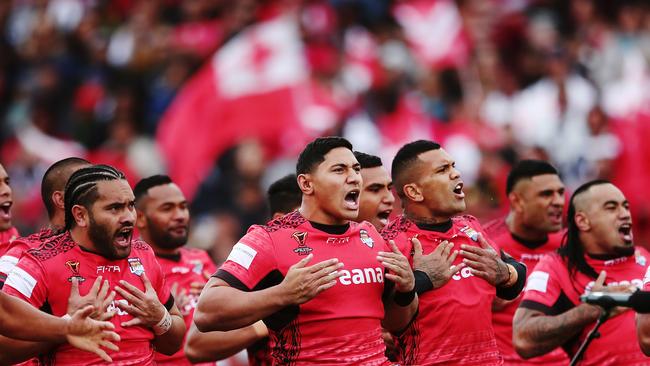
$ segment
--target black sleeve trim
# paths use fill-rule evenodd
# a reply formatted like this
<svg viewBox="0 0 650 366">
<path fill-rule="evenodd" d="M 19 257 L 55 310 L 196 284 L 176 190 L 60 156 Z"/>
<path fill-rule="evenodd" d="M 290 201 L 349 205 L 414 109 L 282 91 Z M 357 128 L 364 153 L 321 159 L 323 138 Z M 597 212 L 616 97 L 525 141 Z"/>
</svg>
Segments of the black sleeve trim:
<svg viewBox="0 0 650 366">
<path fill-rule="evenodd" d="M 542 312 L 546 315 L 550 315 L 553 313 L 552 308 L 548 306 L 538 302 L 531 300 L 524 300 L 520 303 L 519 307 Z"/>
<path fill-rule="evenodd" d="M 171 310 L 175 302 L 174 296 L 170 294 L 169 298 L 164 305 L 165 308 L 169 311 Z"/>
<path fill-rule="evenodd" d="M 252 290 L 246 286 L 246 285 L 233 275 L 223 269 L 219 269 L 216 273 L 211 276 L 220 279 L 224 281 L 229 285 L 234 288 L 248 292 Z"/>
<path fill-rule="evenodd" d="M 497 297 L 506 300 L 513 300 L 517 298 L 525 286 L 526 282 L 527 268 L 523 263 L 518 262 L 513 258 L 507 255 L 502 255 L 502 258 L 505 263 L 513 266 L 517 272 L 517 282 L 513 285 L 507 288 L 497 287 L 496 292 Z"/>
<path fill-rule="evenodd" d="M 427 274 L 423 271 L 419 270 L 414 270 L 415 284 L 415 291 L 419 294 L 424 293 L 433 289 L 433 284 L 431 280 Z"/>
</svg>

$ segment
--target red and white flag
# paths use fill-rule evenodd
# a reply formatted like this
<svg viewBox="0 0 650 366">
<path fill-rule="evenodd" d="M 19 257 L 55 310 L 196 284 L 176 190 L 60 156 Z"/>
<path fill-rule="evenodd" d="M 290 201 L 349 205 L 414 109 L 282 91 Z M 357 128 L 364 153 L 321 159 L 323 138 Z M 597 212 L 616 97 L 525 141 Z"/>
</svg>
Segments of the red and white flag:
<svg viewBox="0 0 650 366">
<path fill-rule="evenodd" d="M 249 27 L 223 45 L 206 65 L 184 85 L 162 118 L 158 131 L 157 140 L 168 165 L 169 173 L 188 197 L 192 197 L 201 182 L 213 166 L 217 157 L 225 150 L 244 138 L 256 138 L 262 143 L 267 154 L 273 155 L 287 150 L 287 145 L 301 145 L 306 138 L 300 116 L 303 105 L 297 105 L 296 91 L 305 88 L 309 80 L 309 71 L 297 23 L 292 17 L 279 17 Z"/>
<path fill-rule="evenodd" d="M 469 38 L 463 26 L 463 22 L 454 0 L 413 0 L 398 2 L 393 9 L 393 14 L 404 29 L 405 35 L 417 58 L 423 64 L 440 68 L 449 67 L 458 67 L 467 63 L 469 59 L 470 45 Z"/>
</svg>

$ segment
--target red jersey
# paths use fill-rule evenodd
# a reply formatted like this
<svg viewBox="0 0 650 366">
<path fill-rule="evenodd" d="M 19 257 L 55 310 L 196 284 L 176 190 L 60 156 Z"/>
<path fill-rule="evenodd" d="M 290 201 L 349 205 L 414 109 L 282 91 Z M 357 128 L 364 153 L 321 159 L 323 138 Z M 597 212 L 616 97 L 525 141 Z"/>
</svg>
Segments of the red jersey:
<svg viewBox="0 0 650 366">
<path fill-rule="evenodd" d="M 385 347 L 383 343 L 380 323 L 384 316 L 382 297 L 384 289 L 384 268 L 377 259 L 378 252 L 388 250 L 376 229 L 369 223 L 350 223 L 348 227 L 343 226 L 341 234 L 333 234 L 317 229 L 298 212 L 294 211 L 263 226 L 252 226 L 247 233 L 233 248 L 228 258 L 215 275 L 233 287 L 245 291 L 259 290 L 280 284 L 289 268 L 310 253 L 314 255 L 309 265 L 336 257 L 345 266 L 338 271 L 343 273 L 337 284 L 304 304 L 285 308 L 265 320 L 269 328 L 272 365 L 312 365 L 316 364 L 377 365 L 389 364 L 384 355 Z"/>
<path fill-rule="evenodd" d="M 111 260 L 83 249 L 74 242 L 68 232 L 47 239 L 38 249 L 32 249 L 26 252 L 7 278 L 3 291 L 22 299 L 34 306 L 57 316 L 66 314 L 72 278 L 78 278 L 80 294 L 88 293 L 95 279 L 100 275 L 114 287 L 123 279 L 144 292 L 144 285 L 139 277 L 142 273 L 146 273 L 161 302 L 170 310 L 173 300 L 165 283 L 163 274 L 151 248 L 144 242 L 134 239 L 131 246 L 131 252 L 127 259 Z M 121 348 L 118 352 L 106 350 L 116 365 L 152 365 L 154 361 L 153 347 L 151 343 L 154 337 L 152 329 L 141 326 L 123 328 L 120 324 L 134 318 L 114 305 L 116 301 L 126 302 L 118 293 L 113 303 L 108 308 L 117 310 L 116 314 L 111 320 L 122 340 L 116 344 Z M 94 354 L 82 351 L 66 344 L 59 347 L 52 355 L 52 362 L 56 364 L 69 365 L 102 365 L 106 363 Z"/>
<path fill-rule="evenodd" d="M 504 219 L 497 219 L 485 225 L 486 234 L 505 251 L 517 261 L 526 265 L 531 271 L 543 256 L 556 251 L 560 246 L 564 232 L 550 234 L 546 241 L 531 243 L 515 237 L 510 233 Z M 526 360 L 520 357 L 516 352 L 512 344 L 512 322 L 516 310 L 521 300 L 522 294 L 516 299 L 509 302 L 501 310 L 493 310 L 492 321 L 498 347 L 506 365 L 567 365 L 569 361 L 565 352 L 560 348 L 542 356 Z"/>
<path fill-rule="evenodd" d="M 528 281 L 520 307 L 540 311 L 547 315 L 557 315 L 563 313 L 580 304 L 579 296 L 590 289 L 596 280 L 580 272 L 576 273 L 575 278 L 570 277 L 566 261 L 558 254 L 550 254 L 541 259 L 528 278 Z M 650 360 L 642 353 L 637 340 L 635 324 L 635 312 L 627 311 L 606 321 L 599 329 L 600 337 L 596 338 L 586 350 L 581 365 L 647 365 Z M 603 269 L 607 272 L 606 285 L 627 285 L 632 284 L 640 288 L 644 285 L 642 279 L 648 267 L 648 251 L 637 246 L 635 255 L 605 260 L 601 260 L 586 256 L 587 263 L 599 274 Z M 562 346 L 568 354 L 573 355 L 595 323 L 584 327 L 579 335 Z"/>
<path fill-rule="evenodd" d="M 167 256 L 157 255 L 157 259 L 165 276 L 165 280 L 170 288 L 177 282 L 177 292 L 184 290 L 188 297 L 188 302 L 183 308 L 179 309 L 183 315 L 188 331 L 191 326 L 194 312 L 198 299 L 198 295 L 191 294 L 191 285 L 196 282 L 203 285 L 207 282 L 207 278 L 216 271 L 216 267 L 206 252 L 198 249 L 180 248 L 179 255 Z M 192 365 L 185 356 L 183 348 L 172 356 L 168 356 L 155 352 L 155 360 L 158 365 Z M 214 363 L 207 363 L 203 365 L 214 365 Z"/>
<path fill-rule="evenodd" d="M 49 228 L 44 228 L 44 229 L 27 237 L 21 237 L 17 238 L 8 244 L 6 251 L 0 257 L 0 289 L 9 273 L 18 262 L 24 253 L 28 250 L 40 246 L 44 240 L 56 234 L 56 232 Z"/>
<path fill-rule="evenodd" d="M 10 229 L 4 231 L 0 231 L 0 256 L 4 254 L 5 253 L 7 249 L 9 244 L 18 237 L 19 237 L 19 233 L 15 227 L 11 227 Z"/>
<path fill-rule="evenodd" d="M 502 360 L 499 354 L 491 322 L 491 306 L 496 294 L 496 288 L 483 279 L 472 275 L 469 268 L 465 267 L 451 277 L 449 282 L 440 288 L 423 293 L 419 297 L 419 311 L 417 317 L 405 331 L 396 339 L 398 352 L 398 361 L 406 365 L 462 364 L 467 365 L 502 365 Z M 393 239 L 403 254 L 410 253 L 410 260 L 412 264 L 413 249 L 410 239 L 417 234 L 425 255 L 431 253 L 442 241 L 447 240 L 454 243 L 454 250 L 459 250 L 462 244 L 479 246 L 477 234 L 484 232 L 477 220 L 470 216 L 462 216 L 454 217 L 444 232 L 422 229 L 402 215 L 387 225 L 381 233 L 386 241 Z M 460 264 L 462 258 L 458 255 L 454 264 Z"/>
</svg>

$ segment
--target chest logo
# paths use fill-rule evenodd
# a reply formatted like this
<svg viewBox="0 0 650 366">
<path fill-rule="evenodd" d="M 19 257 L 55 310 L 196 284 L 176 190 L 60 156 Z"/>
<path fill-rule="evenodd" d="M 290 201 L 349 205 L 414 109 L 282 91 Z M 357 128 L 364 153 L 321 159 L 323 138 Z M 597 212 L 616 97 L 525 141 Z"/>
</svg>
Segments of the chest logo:
<svg viewBox="0 0 650 366">
<path fill-rule="evenodd" d="M 135 257 L 137 258 L 128 258 L 127 260 L 129 264 L 129 268 L 131 272 L 132 273 L 138 276 L 141 276 L 145 271 L 145 269 L 140 259 L 141 258 Z"/>
<path fill-rule="evenodd" d="M 195 260 L 190 263 L 193 265 L 192 271 L 197 274 L 202 274 L 204 265 L 200 260 Z"/>
<path fill-rule="evenodd" d="M 374 244 L 374 243 L 373 239 L 369 236 L 368 232 L 364 229 L 361 229 L 360 232 L 360 240 L 366 245 L 370 248 L 373 248 Z"/>
<path fill-rule="evenodd" d="M 298 243 L 298 247 L 294 248 L 293 251 L 299 255 L 304 256 L 304 255 L 308 255 L 313 249 L 313 248 L 306 246 L 306 244 L 307 232 L 301 232 L 297 231 L 292 234 L 292 238 Z"/>
<path fill-rule="evenodd" d="M 84 277 L 80 275 L 79 270 L 80 266 L 80 262 L 76 260 L 69 260 L 64 264 L 71 270 L 72 274 L 73 275 L 68 278 L 69 283 L 73 281 L 71 280 L 77 278 L 78 282 L 82 282 L 86 280 L 85 279 Z"/>
<path fill-rule="evenodd" d="M 472 228 L 468 226 L 465 226 L 459 230 L 464 233 L 466 235 L 472 240 L 476 242 L 477 240 L 478 242 L 478 232 Z"/>
</svg>

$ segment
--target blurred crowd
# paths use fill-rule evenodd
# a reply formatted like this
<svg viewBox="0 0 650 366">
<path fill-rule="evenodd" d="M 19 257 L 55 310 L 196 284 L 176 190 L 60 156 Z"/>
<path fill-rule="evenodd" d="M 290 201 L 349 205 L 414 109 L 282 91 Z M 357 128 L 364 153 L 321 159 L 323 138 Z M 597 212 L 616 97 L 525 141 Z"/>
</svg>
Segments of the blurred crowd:
<svg viewBox="0 0 650 366">
<path fill-rule="evenodd" d="M 411 1 L 369 0 L 17 0 L 0 2 L 0 157 L 13 181 L 15 224 L 25 233 L 43 224 L 45 213 L 39 198 L 40 180 L 49 164 L 67 156 L 82 156 L 96 163 L 109 163 L 124 171 L 131 182 L 167 170 L 166 160 L 156 141 L 160 119 L 181 88 L 220 47 L 251 25 L 290 13 L 299 22 L 312 96 L 321 102 L 304 116 L 310 128 L 320 134 L 339 134 L 349 139 L 358 150 L 381 156 L 388 167 L 399 146 L 421 137 L 436 140 L 456 159 L 466 185 L 469 212 L 485 220 L 504 213 L 506 175 L 512 163 L 524 157 L 549 159 L 559 169 L 569 190 L 592 178 L 614 179 L 631 199 L 638 241 L 650 240 L 650 209 L 646 209 L 645 187 L 650 149 L 645 142 L 650 125 L 650 3 L 642 0 L 415 0 Z M 210 250 L 219 263 L 249 225 L 267 220 L 264 193 L 271 181 L 294 168 L 292 157 L 270 155 L 262 142 L 251 137 L 234 142 L 214 163 L 214 167 L 192 197 L 193 228 L 190 242 Z M 261 128 L 274 116 L 259 116 Z"/>
</svg>

